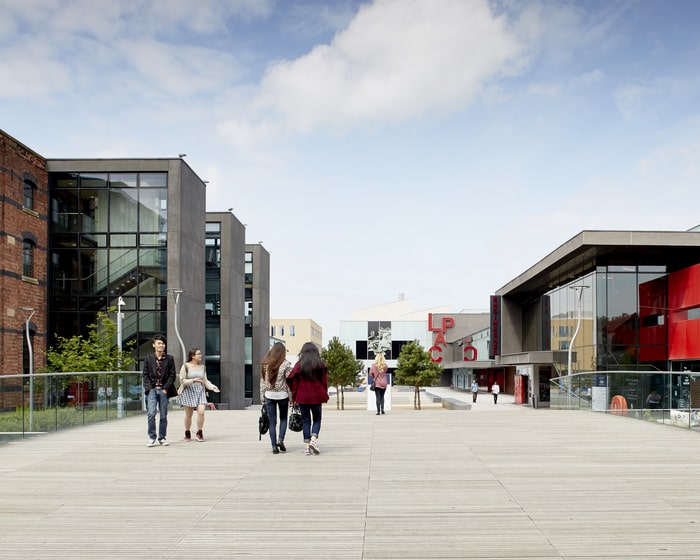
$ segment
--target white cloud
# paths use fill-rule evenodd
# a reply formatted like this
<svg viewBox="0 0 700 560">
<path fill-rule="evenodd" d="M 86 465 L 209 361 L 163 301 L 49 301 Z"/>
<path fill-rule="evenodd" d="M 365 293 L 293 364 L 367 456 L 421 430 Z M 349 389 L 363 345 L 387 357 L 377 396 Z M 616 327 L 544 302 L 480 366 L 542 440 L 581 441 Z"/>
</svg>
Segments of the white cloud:
<svg viewBox="0 0 700 560">
<path fill-rule="evenodd" d="M 389 123 L 411 119 L 429 112 L 446 112 L 466 106 L 489 81 L 518 71 L 522 48 L 509 31 L 505 17 L 497 17 L 492 14 L 486 1 L 436 0 L 379 0 L 373 4 L 362 7 L 353 21 L 328 44 L 316 46 L 306 55 L 294 60 L 279 62 L 268 70 L 253 106 L 256 111 L 276 114 L 280 123 L 285 123 L 302 132 L 321 126 L 343 128 L 380 122 Z M 246 142 L 239 136 L 231 136 L 231 140 Z M 243 129 L 240 125 L 230 127 L 238 132 Z"/>
</svg>

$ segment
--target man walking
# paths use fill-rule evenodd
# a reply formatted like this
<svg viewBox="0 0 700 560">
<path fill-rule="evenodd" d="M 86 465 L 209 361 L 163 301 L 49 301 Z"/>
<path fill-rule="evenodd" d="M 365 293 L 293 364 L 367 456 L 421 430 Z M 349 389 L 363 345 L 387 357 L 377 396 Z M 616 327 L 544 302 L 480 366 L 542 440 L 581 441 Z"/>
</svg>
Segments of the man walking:
<svg viewBox="0 0 700 560">
<path fill-rule="evenodd" d="M 146 357 L 143 372 L 143 383 L 147 401 L 148 446 L 153 448 L 156 444 L 156 439 L 159 444 L 165 446 L 169 445 L 166 439 L 167 427 L 168 399 L 177 395 L 175 386 L 176 370 L 173 356 L 165 354 L 166 344 L 166 339 L 164 335 L 158 334 L 153 337 L 154 353 Z M 159 424 L 157 433 L 155 418 L 157 408 L 159 412 Z"/>
<path fill-rule="evenodd" d="M 497 381 L 494 381 L 492 388 L 491 388 L 494 400 L 494 404 L 497 404 L 498 396 L 500 392 L 500 387 Z"/>
<path fill-rule="evenodd" d="M 476 380 L 477 379 L 474 379 L 471 385 L 471 389 L 473 401 L 473 403 L 477 403 L 477 397 L 479 389 L 479 386 Z"/>
</svg>

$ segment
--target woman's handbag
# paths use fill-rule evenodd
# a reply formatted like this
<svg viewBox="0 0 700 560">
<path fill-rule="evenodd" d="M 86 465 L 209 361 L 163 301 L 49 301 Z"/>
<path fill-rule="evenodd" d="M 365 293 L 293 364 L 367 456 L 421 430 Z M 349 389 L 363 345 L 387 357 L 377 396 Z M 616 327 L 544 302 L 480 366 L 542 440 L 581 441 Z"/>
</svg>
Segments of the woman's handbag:
<svg viewBox="0 0 700 560">
<path fill-rule="evenodd" d="M 303 424 L 300 409 L 298 404 L 293 404 L 290 410 L 290 413 L 288 419 L 288 430 L 295 432 L 300 432 L 303 428 Z"/>
<path fill-rule="evenodd" d="M 369 388 L 370 391 L 375 391 L 375 384 L 376 383 L 372 382 Z"/>
<path fill-rule="evenodd" d="M 259 419 L 259 442 L 262 436 L 268 432 L 269 428 L 269 418 L 267 413 L 266 406 L 263 404 L 261 408 L 261 413 Z"/>
</svg>

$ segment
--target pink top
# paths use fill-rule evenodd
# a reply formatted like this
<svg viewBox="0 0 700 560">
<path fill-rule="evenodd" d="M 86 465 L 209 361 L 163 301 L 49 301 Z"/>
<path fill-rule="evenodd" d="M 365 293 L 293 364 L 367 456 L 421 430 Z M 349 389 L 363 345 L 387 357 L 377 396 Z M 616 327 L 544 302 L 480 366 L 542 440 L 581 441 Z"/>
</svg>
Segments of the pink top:
<svg viewBox="0 0 700 560">
<path fill-rule="evenodd" d="M 372 364 L 370 371 L 370 375 L 374 381 L 375 387 L 382 389 L 386 389 L 387 385 L 386 365 L 382 372 L 380 372 L 377 367 L 376 364 Z"/>
</svg>

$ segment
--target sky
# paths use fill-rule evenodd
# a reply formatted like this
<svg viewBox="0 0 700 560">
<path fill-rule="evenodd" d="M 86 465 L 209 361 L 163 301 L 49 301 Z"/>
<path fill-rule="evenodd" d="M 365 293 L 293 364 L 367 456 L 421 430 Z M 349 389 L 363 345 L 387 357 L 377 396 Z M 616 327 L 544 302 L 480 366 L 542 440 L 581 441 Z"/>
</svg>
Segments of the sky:
<svg viewBox="0 0 700 560">
<path fill-rule="evenodd" d="M 350 319 L 353 311 L 396 301 L 402 293 L 416 311 L 445 306 L 454 312 L 488 309 L 489 296 L 582 230 L 686 230 L 700 224 L 700 3 L 693 0 L 198 0 L 118 0 L 0 0 L 0 128 L 46 158 L 176 157 L 180 153 L 207 186 L 207 211 L 230 209 L 246 227 L 247 243 L 261 242 L 271 256 L 271 317 L 311 318 L 322 326 L 325 341 L 338 334 L 340 321 Z"/>
</svg>

